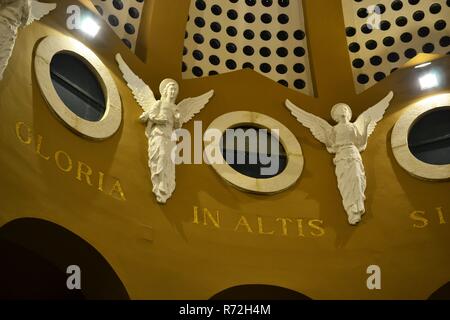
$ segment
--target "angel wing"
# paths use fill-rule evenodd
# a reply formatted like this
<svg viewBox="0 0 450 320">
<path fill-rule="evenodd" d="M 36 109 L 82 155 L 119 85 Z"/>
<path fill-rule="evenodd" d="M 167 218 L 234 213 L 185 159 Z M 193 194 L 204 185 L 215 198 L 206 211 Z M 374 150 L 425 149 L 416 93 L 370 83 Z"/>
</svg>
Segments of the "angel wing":
<svg viewBox="0 0 450 320">
<path fill-rule="evenodd" d="M 355 122 L 355 124 L 360 133 L 363 133 L 365 129 L 365 122 L 370 120 L 367 130 L 367 137 L 369 137 L 374 131 L 377 124 L 383 117 L 385 112 L 394 96 L 392 90 L 388 95 L 375 105 L 368 109 L 359 116 Z"/>
<path fill-rule="evenodd" d="M 124 61 L 120 54 L 116 54 L 116 60 L 122 73 L 124 78 L 127 83 L 128 87 L 131 89 L 135 99 L 137 101 L 144 111 L 148 111 L 150 108 L 157 100 L 156 100 L 153 92 L 147 84 L 135 74 L 133 72 L 130 68 Z"/>
<path fill-rule="evenodd" d="M 45 3 L 39 2 L 35 0 L 31 0 L 29 3 L 30 9 L 28 10 L 30 10 L 28 18 L 26 25 L 30 25 L 33 21 L 39 20 L 46 15 L 56 8 L 57 4 L 55 3 Z"/>
<path fill-rule="evenodd" d="M 292 115 L 303 125 L 308 128 L 309 128 L 315 138 L 327 146 L 328 151 L 332 152 L 332 142 L 330 141 L 330 137 L 332 133 L 332 126 L 328 122 L 323 119 L 305 111 L 299 108 L 287 99 L 286 102 L 286 107 L 290 110 Z"/>
<path fill-rule="evenodd" d="M 182 101 L 177 105 L 178 111 L 180 114 L 180 121 L 182 125 L 187 122 L 193 118 L 195 114 L 199 113 L 206 105 L 214 94 L 214 89 L 202 95 L 194 98 L 187 98 Z"/>
</svg>

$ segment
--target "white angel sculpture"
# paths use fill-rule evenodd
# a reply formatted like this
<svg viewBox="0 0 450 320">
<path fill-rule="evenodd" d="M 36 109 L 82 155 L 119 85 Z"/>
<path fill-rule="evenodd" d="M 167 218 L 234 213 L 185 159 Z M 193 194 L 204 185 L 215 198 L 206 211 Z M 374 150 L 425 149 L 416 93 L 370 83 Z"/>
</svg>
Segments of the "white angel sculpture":
<svg viewBox="0 0 450 320">
<path fill-rule="evenodd" d="M 331 118 L 338 123 L 333 127 L 326 121 L 310 113 L 304 111 L 297 107 L 290 101 L 286 99 L 286 106 L 297 119 L 300 123 L 309 128 L 316 139 L 325 144 L 329 153 L 335 154 L 334 161 L 339 190 L 343 200 L 343 204 L 348 216 L 348 221 L 351 225 L 355 225 L 361 221 L 361 217 L 365 212 L 364 200 L 365 200 L 366 177 L 360 153 L 366 149 L 368 138 L 373 132 L 378 122 L 381 120 L 393 97 L 392 90 L 384 99 L 374 106 L 368 109 L 360 115 L 354 123 L 350 122 L 352 115 L 352 111 L 348 105 L 341 103 L 335 105 L 331 111 Z"/>
<path fill-rule="evenodd" d="M 56 8 L 56 4 L 52 3 L 43 3 L 33 0 L 0 0 L 0 80 L 2 80 L 4 71 L 12 54 L 16 39 L 19 27 L 30 25 L 33 21 L 40 19 Z"/>
<path fill-rule="evenodd" d="M 171 139 L 172 134 L 174 129 L 181 128 L 182 125 L 190 120 L 205 107 L 215 92 L 212 90 L 196 98 L 187 98 L 176 105 L 176 101 L 179 90 L 177 82 L 171 79 L 166 79 L 161 82 L 159 89 L 161 95 L 161 99 L 157 101 L 149 86 L 145 84 L 143 80 L 133 73 L 118 53 L 116 59 L 125 79 L 135 98 L 144 111 L 140 117 L 140 119 L 143 123 L 147 123 L 146 131 L 149 147 L 148 151 L 149 159 L 149 165 L 153 187 L 153 191 L 159 203 L 165 203 L 171 196 L 175 189 L 175 164 L 172 158 L 172 152 L 176 146 L 176 142 Z"/>
</svg>

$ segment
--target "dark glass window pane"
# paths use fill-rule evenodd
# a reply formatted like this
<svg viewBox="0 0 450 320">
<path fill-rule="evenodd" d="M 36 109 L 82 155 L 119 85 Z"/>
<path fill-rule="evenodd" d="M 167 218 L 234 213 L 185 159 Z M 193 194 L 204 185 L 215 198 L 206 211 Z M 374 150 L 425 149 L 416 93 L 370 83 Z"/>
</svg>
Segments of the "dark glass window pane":
<svg viewBox="0 0 450 320">
<path fill-rule="evenodd" d="M 284 148 L 277 138 L 272 135 L 269 129 L 265 129 L 249 126 L 240 126 L 233 129 L 236 137 L 240 131 L 245 134 L 245 138 L 242 144 L 238 144 L 238 139 L 234 137 L 234 142 L 232 141 L 227 143 L 227 132 L 224 133 L 221 140 L 221 151 L 227 163 L 235 170 L 244 175 L 254 178 L 264 179 L 273 177 L 278 175 L 286 168 L 288 159 Z M 259 145 L 266 145 L 266 150 L 260 149 Z M 264 168 L 267 169 L 271 168 L 268 173 L 261 170 Z M 264 141 L 260 141 L 260 133 L 263 140 Z M 273 151 L 272 145 L 276 147 Z M 244 161 L 238 161 L 244 159 Z"/>
<path fill-rule="evenodd" d="M 417 159 L 430 164 L 441 165 L 450 164 L 450 107 L 443 107 L 426 114 L 413 125 L 410 131 L 408 139 L 409 149 Z"/>
<path fill-rule="evenodd" d="M 104 94 L 101 86 L 95 74 L 86 63 L 76 56 L 65 52 L 55 54 L 51 61 L 50 68 L 51 76 L 53 84 L 60 98 L 70 110 L 78 116 L 89 121 L 99 121 L 103 116 L 105 112 L 106 106 Z"/>
</svg>

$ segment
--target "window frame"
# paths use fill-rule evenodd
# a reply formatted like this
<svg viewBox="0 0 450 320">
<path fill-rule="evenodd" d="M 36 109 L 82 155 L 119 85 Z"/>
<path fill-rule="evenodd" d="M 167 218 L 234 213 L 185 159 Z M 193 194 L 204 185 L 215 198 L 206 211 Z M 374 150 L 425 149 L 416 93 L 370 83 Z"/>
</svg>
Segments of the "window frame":
<svg viewBox="0 0 450 320">
<path fill-rule="evenodd" d="M 223 163 L 217 163 L 208 158 L 209 162 L 218 175 L 233 186 L 240 190 L 252 193 L 263 194 L 275 194 L 283 191 L 295 184 L 300 177 L 304 166 L 304 158 L 300 144 L 293 133 L 285 126 L 278 121 L 264 114 L 247 111 L 237 111 L 224 114 L 215 119 L 208 128 L 208 130 L 219 130 L 223 135 L 227 129 L 242 126 L 253 126 L 268 130 L 275 129 L 279 129 L 279 141 L 285 149 L 287 157 L 287 164 L 285 169 L 279 174 L 270 178 L 255 178 L 244 175 L 232 168 L 224 159 Z M 209 146 L 217 150 L 221 149 L 220 142 L 215 140 L 207 142 L 205 147 Z M 272 136 L 275 133 L 271 132 Z"/>
<path fill-rule="evenodd" d="M 445 93 L 432 96 L 421 100 L 406 107 L 405 111 L 396 123 L 393 129 L 391 137 L 391 147 L 395 158 L 398 164 L 410 174 L 417 178 L 434 181 L 445 181 L 450 180 L 450 164 L 440 165 L 430 164 L 422 161 L 415 157 L 409 147 L 408 137 L 411 130 L 415 123 L 427 114 L 437 109 L 450 109 L 450 93 Z"/>
<path fill-rule="evenodd" d="M 47 36 L 38 44 L 34 59 L 34 68 L 38 84 L 43 95 L 50 109 L 63 124 L 77 134 L 83 137 L 95 140 L 103 140 L 109 138 L 117 132 L 122 122 L 122 105 L 120 95 L 116 85 L 108 69 L 93 51 L 77 40 L 64 36 Z M 97 78 L 103 91 L 105 99 L 105 112 L 102 118 L 98 121 L 89 121 L 82 118 L 70 110 L 60 98 L 52 82 L 51 75 L 50 65 L 54 55 L 60 53 L 64 53 L 74 55 L 87 65 Z"/>
</svg>

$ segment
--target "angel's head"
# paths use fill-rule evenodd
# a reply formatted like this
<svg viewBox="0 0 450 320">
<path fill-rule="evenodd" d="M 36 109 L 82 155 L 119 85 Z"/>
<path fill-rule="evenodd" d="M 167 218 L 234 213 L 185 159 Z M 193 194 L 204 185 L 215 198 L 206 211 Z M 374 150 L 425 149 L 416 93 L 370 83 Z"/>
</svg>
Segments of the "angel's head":
<svg viewBox="0 0 450 320">
<path fill-rule="evenodd" d="M 332 119 L 338 123 L 347 122 L 351 121 L 352 116 L 352 112 L 350 108 L 347 104 L 341 103 L 339 103 L 332 107 L 331 114 Z"/>
<path fill-rule="evenodd" d="M 178 83 L 175 80 L 171 79 L 166 79 L 161 82 L 160 87 L 160 91 L 161 97 L 171 100 L 174 103 L 178 95 L 179 89 Z"/>
</svg>

